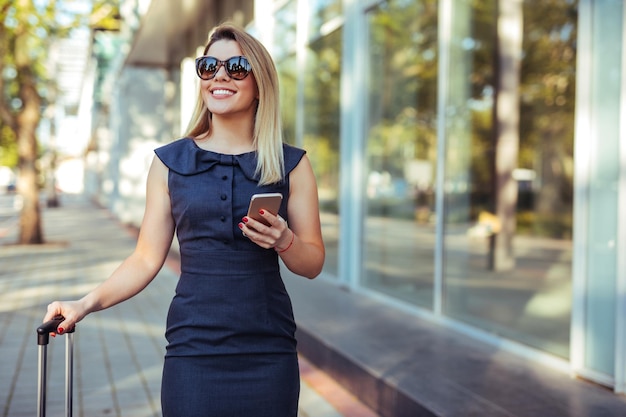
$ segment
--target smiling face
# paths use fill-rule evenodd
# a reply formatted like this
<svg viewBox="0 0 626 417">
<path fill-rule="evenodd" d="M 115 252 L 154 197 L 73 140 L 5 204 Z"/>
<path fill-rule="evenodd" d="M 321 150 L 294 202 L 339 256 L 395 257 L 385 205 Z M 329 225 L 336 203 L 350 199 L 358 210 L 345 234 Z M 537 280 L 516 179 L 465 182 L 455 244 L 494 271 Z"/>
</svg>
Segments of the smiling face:
<svg viewBox="0 0 626 417">
<path fill-rule="evenodd" d="M 213 116 L 224 117 L 246 117 L 253 118 L 256 111 L 258 100 L 258 88 L 253 74 L 251 72 L 244 80 L 235 80 L 230 77 L 223 66 L 221 66 L 213 79 L 201 81 L 201 86 L 203 101 Z M 220 60 L 225 61 L 234 56 L 241 56 L 243 54 L 237 42 L 230 40 L 219 40 L 210 46 L 206 54 L 214 57 Z"/>
</svg>

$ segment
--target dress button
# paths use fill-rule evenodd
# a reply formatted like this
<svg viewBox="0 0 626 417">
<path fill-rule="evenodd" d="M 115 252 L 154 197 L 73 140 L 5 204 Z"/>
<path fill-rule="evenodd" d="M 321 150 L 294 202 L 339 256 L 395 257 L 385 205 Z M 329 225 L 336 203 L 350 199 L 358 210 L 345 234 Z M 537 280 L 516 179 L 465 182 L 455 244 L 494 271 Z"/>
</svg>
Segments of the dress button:
<svg viewBox="0 0 626 417">
<path fill-rule="evenodd" d="M 225 222 L 226 218 L 225 216 L 221 216 L 220 219 L 222 222 Z"/>
<path fill-rule="evenodd" d="M 222 194 L 221 196 L 221 200 L 224 201 L 227 199 L 227 195 L 226 194 Z"/>
<path fill-rule="evenodd" d="M 228 176 L 227 175 L 223 175 L 222 178 L 222 180 L 227 180 L 228 178 Z"/>
</svg>

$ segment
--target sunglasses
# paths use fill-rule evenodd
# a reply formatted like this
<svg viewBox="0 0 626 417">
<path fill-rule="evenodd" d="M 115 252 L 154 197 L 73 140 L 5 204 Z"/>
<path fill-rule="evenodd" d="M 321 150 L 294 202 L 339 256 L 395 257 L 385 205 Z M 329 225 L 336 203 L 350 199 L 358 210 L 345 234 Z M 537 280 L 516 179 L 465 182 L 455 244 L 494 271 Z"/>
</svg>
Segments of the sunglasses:
<svg viewBox="0 0 626 417">
<path fill-rule="evenodd" d="M 251 71 L 251 67 L 247 59 L 242 56 L 235 56 L 223 61 L 211 56 L 197 57 L 195 62 L 197 75 L 203 80 L 210 80 L 214 78 L 222 65 L 229 77 L 236 80 L 242 80 L 246 78 Z"/>
</svg>

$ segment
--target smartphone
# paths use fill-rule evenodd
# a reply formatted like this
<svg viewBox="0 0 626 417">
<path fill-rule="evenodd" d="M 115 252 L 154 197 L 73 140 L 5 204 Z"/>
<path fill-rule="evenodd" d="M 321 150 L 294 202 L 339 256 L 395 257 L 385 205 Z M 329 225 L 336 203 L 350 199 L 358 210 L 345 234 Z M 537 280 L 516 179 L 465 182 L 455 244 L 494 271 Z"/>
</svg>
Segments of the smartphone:
<svg viewBox="0 0 626 417">
<path fill-rule="evenodd" d="M 262 193 L 260 194 L 254 194 L 251 198 L 247 216 L 260 222 L 268 226 L 270 225 L 259 213 L 260 209 L 266 210 L 275 215 L 278 213 L 282 199 L 282 193 Z"/>
</svg>

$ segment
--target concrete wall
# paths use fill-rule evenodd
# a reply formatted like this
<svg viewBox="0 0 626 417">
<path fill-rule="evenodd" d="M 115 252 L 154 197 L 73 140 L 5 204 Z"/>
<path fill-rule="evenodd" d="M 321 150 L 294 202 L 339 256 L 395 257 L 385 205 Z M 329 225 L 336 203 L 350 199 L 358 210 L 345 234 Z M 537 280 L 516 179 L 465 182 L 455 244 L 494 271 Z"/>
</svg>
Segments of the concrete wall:
<svg viewBox="0 0 626 417">
<path fill-rule="evenodd" d="M 154 154 L 153 149 L 172 140 L 172 123 L 175 119 L 176 109 L 168 108 L 168 91 L 172 90 L 172 82 L 168 80 L 168 74 L 164 69 L 126 67 L 121 72 L 113 94 L 107 129 L 105 116 L 96 130 L 99 146 L 97 151 L 90 152 L 87 157 L 89 169 L 86 191 L 101 204 L 111 209 L 116 216 L 125 223 L 138 226 L 142 220 L 145 203 L 145 187 L 147 175 Z"/>
</svg>

